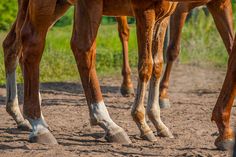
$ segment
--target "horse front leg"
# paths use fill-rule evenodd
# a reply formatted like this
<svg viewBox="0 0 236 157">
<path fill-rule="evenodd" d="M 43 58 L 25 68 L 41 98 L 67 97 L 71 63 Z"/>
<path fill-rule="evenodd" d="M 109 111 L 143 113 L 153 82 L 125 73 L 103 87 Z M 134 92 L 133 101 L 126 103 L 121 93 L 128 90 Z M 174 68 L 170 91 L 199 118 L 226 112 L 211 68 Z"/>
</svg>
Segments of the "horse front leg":
<svg viewBox="0 0 236 157">
<path fill-rule="evenodd" d="M 5 39 L 3 43 L 4 59 L 6 75 L 6 91 L 7 89 L 6 96 L 6 110 L 15 121 L 17 125 L 17 129 L 18 128 L 22 130 L 31 130 L 32 128 L 28 121 L 24 119 L 20 111 L 17 93 L 16 71 L 16 70 L 19 60 L 21 54 L 20 47 L 20 31 L 24 22 L 26 15 L 26 11 L 28 6 L 28 2 L 26 1 L 19 1 L 18 6 L 18 11 L 16 20 L 6 38 Z"/>
<path fill-rule="evenodd" d="M 137 22 L 136 24 L 137 28 L 138 48 L 139 57 L 138 62 L 138 82 L 137 91 L 134 104 L 133 103 L 131 114 L 136 124 L 139 129 L 141 134 L 141 138 L 142 138 L 149 141 L 155 141 L 157 140 L 153 132 L 146 122 L 146 119 L 144 103 L 146 92 L 147 86 L 152 74 L 153 67 L 152 50 L 152 43 L 153 27 L 155 23 L 155 11 L 152 9 L 141 9 L 140 6 L 139 2 L 133 1 L 134 6 L 137 6 L 137 8 L 134 7 L 135 14 Z"/>
<path fill-rule="evenodd" d="M 41 106 L 41 97 L 39 93 L 39 66 L 43 52 L 45 44 L 45 40 L 47 32 L 52 23 L 53 18 L 55 13 L 57 1 L 55 0 L 44 0 L 44 3 L 41 3 L 36 0 L 31 0 L 33 1 L 29 1 L 28 9 L 31 12 L 27 12 L 26 18 L 23 26 L 21 30 L 21 41 L 22 57 L 21 62 L 23 66 L 24 80 L 24 105 L 23 109 L 25 117 L 28 119 L 33 129 L 30 135 L 30 142 L 33 142 L 45 144 L 57 144 L 57 141 L 50 131 L 49 132 L 48 126 L 44 119 L 42 115 Z"/>
<path fill-rule="evenodd" d="M 105 130 L 106 134 L 105 139 L 110 142 L 127 143 L 131 142 L 128 136 L 123 129 L 114 122 L 111 118 L 104 103 L 101 91 L 96 72 L 95 64 L 96 58 L 96 42 L 95 42 L 98 29 L 102 16 L 103 0 L 92 0 L 88 1 L 84 0 L 80 0 L 80 1 L 76 3 L 75 17 L 75 21 L 73 30 L 73 34 L 71 42 L 71 46 L 76 60 L 82 83 L 84 89 L 87 102 L 89 108 L 91 124 L 94 125 L 98 125 Z"/>
<path fill-rule="evenodd" d="M 157 131 L 157 135 L 163 137 L 168 137 L 173 138 L 172 134 L 162 121 L 160 115 L 159 96 L 159 87 L 163 66 L 163 47 L 165 34 L 169 21 L 169 17 L 164 18 L 159 25 L 157 22 L 154 28 L 154 35 L 152 47 L 153 47 L 153 53 L 152 51 L 153 57 L 153 67 L 152 76 L 150 81 L 149 90 L 148 100 L 147 111 L 147 115 L 154 125 Z"/>
<path fill-rule="evenodd" d="M 16 21 L 11 29 L 3 43 L 4 58 L 6 74 L 6 91 L 7 89 L 6 96 L 6 110 L 9 114 L 15 121 L 18 129 L 28 131 L 32 129 L 31 126 L 28 121 L 24 119 L 21 113 L 19 106 L 17 90 L 16 73 L 16 69 L 18 64 L 19 58 L 19 52 L 17 51 L 18 43 L 19 33 L 17 33 L 17 28 L 16 30 L 17 25 L 17 21 Z"/>
</svg>

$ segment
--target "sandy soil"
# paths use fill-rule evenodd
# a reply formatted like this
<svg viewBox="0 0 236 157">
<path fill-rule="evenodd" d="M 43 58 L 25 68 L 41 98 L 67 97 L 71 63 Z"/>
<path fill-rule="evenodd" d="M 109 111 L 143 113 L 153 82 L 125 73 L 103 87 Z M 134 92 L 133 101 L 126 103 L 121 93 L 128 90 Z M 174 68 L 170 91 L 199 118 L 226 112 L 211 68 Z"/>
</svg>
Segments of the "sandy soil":
<svg viewBox="0 0 236 157">
<path fill-rule="evenodd" d="M 215 124 L 210 121 L 211 112 L 219 93 L 224 76 L 224 71 L 215 70 L 207 68 L 201 68 L 193 66 L 179 65 L 174 68 L 171 81 L 170 94 L 172 105 L 170 109 L 161 110 L 162 119 L 172 131 L 175 137 L 174 139 L 161 138 L 157 137 L 158 141 L 153 143 L 144 141 L 139 138 L 139 132 L 130 115 L 130 109 L 133 102 L 134 98 L 123 98 L 119 92 L 119 87 L 121 80 L 120 76 L 109 77 L 100 79 L 105 101 L 112 118 L 127 131 L 133 143 L 129 145 L 111 144 L 106 142 L 103 138 L 103 131 L 97 127 L 90 127 L 85 97 L 80 83 L 45 83 L 41 85 L 43 101 L 43 111 L 44 115 L 60 145 L 51 147 L 44 145 L 34 144 L 28 143 L 28 132 L 23 132 L 16 129 L 13 121 L 8 115 L 5 110 L 4 102 L 5 98 L 5 91 L 4 87 L 0 87 L 0 156 L 13 157 L 23 156 L 25 157 L 32 156 L 36 157 L 53 156 L 59 157 L 70 156 L 157 156 L 194 157 L 206 157 L 229 156 L 232 152 L 224 152 L 216 150 L 213 143 L 217 135 L 217 129 Z M 19 85 L 19 95 L 22 105 L 22 85 Z M 235 122 L 236 115 L 233 110 L 232 117 L 232 121 Z M 133 80 L 137 80 L 134 74 Z"/>
</svg>

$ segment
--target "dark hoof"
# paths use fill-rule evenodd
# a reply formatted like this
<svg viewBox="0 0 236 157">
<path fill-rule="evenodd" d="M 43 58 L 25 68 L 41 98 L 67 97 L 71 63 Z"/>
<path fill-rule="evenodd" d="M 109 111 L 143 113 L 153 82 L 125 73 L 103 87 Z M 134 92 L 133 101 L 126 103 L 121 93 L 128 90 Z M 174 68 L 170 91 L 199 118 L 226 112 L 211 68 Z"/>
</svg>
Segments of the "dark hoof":
<svg viewBox="0 0 236 157">
<path fill-rule="evenodd" d="M 160 99 L 159 101 L 159 105 L 161 109 L 168 108 L 170 108 L 171 104 L 170 106 L 170 102 L 169 99 L 165 98 L 164 99 Z"/>
<path fill-rule="evenodd" d="M 215 144 L 215 145 L 217 148 L 218 149 L 224 151 L 228 150 L 232 150 L 234 145 L 234 140 L 233 139 L 229 139 L 221 140 L 216 139 Z"/>
<path fill-rule="evenodd" d="M 148 141 L 153 142 L 157 141 L 157 139 L 152 131 L 150 131 L 145 134 L 141 136 L 141 138 Z"/>
<path fill-rule="evenodd" d="M 25 121 L 17 125 L 17 127 L 19 130 L 26 131 L 32 131 L 32 127 L 28 121 L 26 119 Z"/>
<path fill-rule="evenodd" d="M 114 134 L 107 133 L 105 137 L 105 139 L 109 142 L 120 143 L 124 144 L 128 144 L 132 143 L 129 137 L 126 133 L 125 131 L 122 131 L 118 132 Z"/>
<path fill-rule="evenodd" d="M 134 96 L 134 91 L 133 87 L 128 88 L 130 87 L 121 86 L 120 91 L 122 95 L 122 96 L 127 97 Z"/>
<path fill-rule="evenodd" d="M 58 144 L 57 141 L 53 135 L 49 132 L 41 134 L 38 134 L 40 135 L 30 137 L 29 141 L 32 143 L 36 143 L 50 145 L 56 145 Z"/>
<path fill-rule="evenodd" d="M 170 130 L 169 129 L 166 129 L 162 130 L 156 134 L 160 137 L 163 137 L 174 138 L 174 137 Z"/>
</svg>

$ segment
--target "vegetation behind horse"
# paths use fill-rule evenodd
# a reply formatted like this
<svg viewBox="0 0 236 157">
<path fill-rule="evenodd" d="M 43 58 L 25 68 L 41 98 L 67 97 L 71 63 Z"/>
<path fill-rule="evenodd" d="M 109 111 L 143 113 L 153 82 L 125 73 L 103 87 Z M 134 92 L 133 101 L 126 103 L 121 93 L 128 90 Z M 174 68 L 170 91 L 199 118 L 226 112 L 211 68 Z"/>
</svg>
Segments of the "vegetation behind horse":
<svg viewBox="0 0 236 157">
<path fill-rule="evenodd" d="M 184 26 L 183 33 L 180 60 L 181 63 L 193 64 L 202 66 L 206 65 L 216 67 L 225 67 L 227 63 L 227 54 L 223 44 L 213 22 L 212 17 L 206 17 L 202 10 L 196 20 L 194 17 Z M 67 13 L 55 26 L 49 33 L 47 43 L 41 65 L 41 81 L 73 81 L 78 80 L 78 75 L 75 61 L 72 53 L 70 49 L 70 39 L 72 27 L 71 28 L 73 9 L 70 9 Z M 104 17 L 102 22 L 103 24 L 100 28 L 98 37 L 97 60 L 97 69 L 100 75 L 115 74 L 122 64 L 122 56 L 121 47 L 114 18 L 108 17 Z M 7 15 L 1 14 L 0 19 L 0 42 L 1 44 L 6 34 L 5 30 L 9 29 L 11 23 L 14 18 L 16 11 L 16 1 L 12 1 L 8 3 L 3 3 L 7 0 L 2 0 L 0 3 L 0 9 L 1 13 L 6 12 L 9 14 Z M 128 22 L 131 23 L 131 34 L 129 44 L 130 65 L 134 68 L 137 64 L 137 45 L 135 31 L 134 21 L 131 17 Z M 0 75 L 0 83 L 5 84 L 5 75 Z M 0 62 L 3 62 L 3 56 L 2 49 L 0 49 Z M 0 64 L 0 72 L 4 74 L 4 68 L 3 64 Z M 232 6 L 236 11 L 236 3 Z M 20 71 L 18 68 L 18 76 L 21 76 Z M 56 60 L 51 56 L 57 56 Z M 236 19 L 236 14 L 234 14 L 234 18 Z M 204 18 L 208 18 L 208 20 L 204 20 Z M 6 11 L 14 10 L 11 12 Z"/>
</svg>

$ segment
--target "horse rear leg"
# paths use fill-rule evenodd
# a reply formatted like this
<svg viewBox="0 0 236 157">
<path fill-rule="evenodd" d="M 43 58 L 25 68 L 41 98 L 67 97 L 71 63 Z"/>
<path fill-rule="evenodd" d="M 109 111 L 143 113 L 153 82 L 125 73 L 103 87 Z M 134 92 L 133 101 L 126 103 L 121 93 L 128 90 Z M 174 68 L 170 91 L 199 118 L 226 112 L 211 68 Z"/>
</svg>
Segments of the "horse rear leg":
<svg viewBox="0 0 236 157">
<path fill-rule="evenodd" d="M 6 89 L 7 93 L 6 98 L 6 110 L 15 121 L 17 125 L 18 128 L 22 130 L 31 130 L 31 126 L 28 121 L 24 119 L 20 111 L 18 100 L 17 91 L 16 74 L 16 70 L 20 56 L 21 56 L 20 45 L 20 39 L 19 34 L 20 36 L 20 31 L 24 22 L 26 16 L 26 12 L 28 5 L 28 1 L 26 0 L 21 0 L 23 1 L 18 1 L 18 11 L 16 20 L 7 36 L 4 41 L 3 43 L 4 59 L 6 75 Z"/>
<path fill-rule="evenodd" d="M 17 127 L 21 130 L 25 130 L 27 131 L 32 129 L 31 126 L 28 121 L 24 119 L 21 113 L 19 106 L 18 98 L 17 93 L 16 73 L 16 68 L 18 64 L 19 56 L 17 49 L 18 44 L 17 37 L 18 36 L 16 28 L 16 22 L 15 22 L 12 27 L 10 31 L 5 39 L 3 43 L 4 59 L 5 64 L 6 76 L 6 89 L 7 93 L 6 98 L 6 110 L 9 114 L 15 121 L 17 125 Z"/>
<path fill-rule="evenodd" d="M 169 83 L 172 67 L 179 54 L 180 50 L 180 44 L 182 28 L 183 28 L 188 12 L 188 10 L 185 6 L 183 7 L 180 6 L 180 3 L 177 7 L 177 9 L 175 12 L 172 16 L 170 22 L 170 40 L 168 48 L 166 53 L 167 57 L 167 62 L 163 77 L 161 81 L 160 90 L 160 107 L 162 108 L 166 108 L 170 107 L 170 103 L 168 93 Z"/>
<path fill-rule="evenodd" d="M 129 33 L 130 33 L 129 28 L 127 21 L 127 17 L 126 16 L 116 17 L 118 24 L 118 30 L 120 39 L 122 44 L 123 54 L 123 62 L 122 71 L 123 81 L 120 90 L 122 95 L 125 96 L 130 96 L 134 95 L 134 91 L 133 86 L 131 79 L 131 69 L 129 63 L 128 53 L 128 49 Z"/>
</svg>

